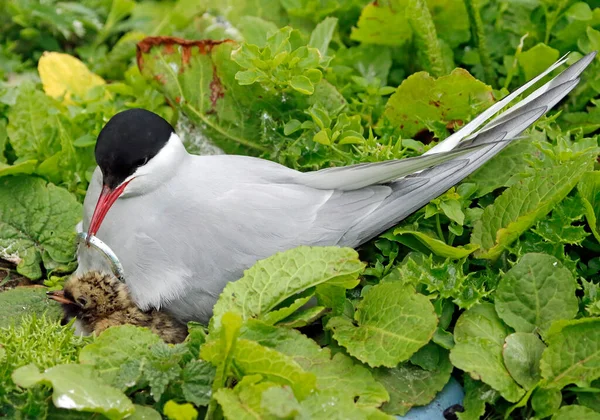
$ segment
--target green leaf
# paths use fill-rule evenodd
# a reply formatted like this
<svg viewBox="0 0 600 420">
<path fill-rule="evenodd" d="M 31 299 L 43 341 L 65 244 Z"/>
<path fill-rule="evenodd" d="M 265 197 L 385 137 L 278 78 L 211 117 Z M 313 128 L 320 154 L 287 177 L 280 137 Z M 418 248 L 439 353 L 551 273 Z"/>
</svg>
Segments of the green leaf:
<svg viewBox="0 0 600 420">
<path fill-rule="evenodd" d="M 464 1 L 458 0 L 427 0 L 426 4 L 429 8 L 439 37 L 449 44 L 450 47 L 455 48 L 469 40 L 471 36 L 469 25 L 469 21 Z"/>
<path fill-rule="evenodd" d="M 290 81 L 290 86 L 297 91 L 303 94 L 310 95 L 314 93 L 314 86 L 308 77 L 300 75 L 291 77 L 293 78 Z"/>
<path fill-rule="evenodd" d="M 300 399 L 304 399 L 315 387 L 316 379 L 314 375 L 306 372 L 290 357 L 255 342 L 243 339 L 239 339 L 236 346 L 233 358 L 236 367 L 236 371 L 240 377 L 258 374 L 273 382 L 289 386 L 294 390 L 294 394 Z"/>
<path fill-rule="evenodd" d="M 575 295 L 577 284 L 570 271 L 562 266 L 556 258 L 545 254 L 536 254 L 532 253 L 524 255 L 516 265 L 511 268 L 501 280 L 496 290 L 495 305 L 498 315 L 509 325 L 519 332 L 530 332 L 539 331 L 545 333 L 554 320 L 574 318 L 578 311 L 578 301 Z"/>
<path fill-rule="evenodd" d="M 300 412 L 301 408 L 298 402 L 292 393 L 287 389 L 270 382 L 259 382 L 261 378 L 259 375 L 245 377 L 236 385 L 234 389 L 221 389 L 215 394 L 215 398 L 221 406 L 226 417 L 232 419 L 251 420 L 261 418 L 267 419 L 282 418 L 293 418 Z M 275 411 L 278 415 L 272 415 Z"/>
<path fill-rule="evenodd" d="M 162 420 L 161 415 L 154 409 L 148 406 L 144 406 L 135 404 L 135 412 L 126 419 L 131 420 Z"/>
<path fill-rule="evenodd" d="M 55 106 L 53 100 L 41 91 L 35 88 L 34 84 L 26 83 L 20 86 L 16 103 L 9 110 L 7 116 L 9 121 L 7 130 L 10 143 L 18 157 L 24 160 L 36 160 L 41 161 L 60 151 L 57 128 L 54 123 L 55 119 L 51 116 Z"/>
<path fill-rule="evenodd" d="M 330 390 L 314 393 L 300 404 L 305 418 L 314 419 L 343 420 L 360 420 L 364 419 L 371 420 L 393 420 L 395 419 L 372 407 L 361 407 L 354 404 L 351 396 L 337 391 Z"/>
<path fill-rule="evenodd" d="M 457 121 L 467 121 L 494 103 L 491 87 L 477 80 L 464 69 L 455 69 L 448 75 L 435 79 L 425 72 L 415 73 L 405 79 L 388 101 L 386 105 L 383 117 L 398 129 L 398 133 L 403 137 L 412 137 L 422 130 L 427 128 L 427 122 L 440 122 L 445 125 Z M 381 127 L 383 121 L 378 123 Z"/>
<path fill-rule="evenodd" d="M 337 25 L 338 19 L 334 17 L 327 17 L 321 22 L 317 25 L 311 34 L 308 46 L 313 47 L 318 49 L 321 55 L 321 57 L 325 57 L 334 32 Z"/>
<path fill-rule="evenodd" d="M 535 412 L 537 417 L 542 418 L 548 417 L 555 413 L 560 407 L 562 400 L 562 395 L 560 390 L 556 389 L 537 388 L 534 392 L 531 399 L 531 405 Z"/>
<path fill-rule="evenodd" d="M 462 404 L 465 410 L 463 413 L 457 413 L 457 417 L 461 420 L 478 420 L 484 415 L 486 403 L 493 404 L 499 397 L 498 392 L 483 382 L 474 380 L 467 374 L 463 374 L 464 382 L 465 396 Z"/>
<path fill-rule="evenodd" d="M 570 405 L 568 406 L 564 406 L 557 412 L 552 416 L 552 420 L 583 420 L 581 419 L 590 420 L 600 420 L 600 413 L 597 412 L 587 407 L 576 405 Z"/>
<path fill-rule="evenodd" d="M 454 366 L 467 372 L 475 379 L 481 380 L 500 392 L 505 399 L 511 402 L 516 402 L 525 394 L 524 390 L 517 385 L 505 367 L 502 352 L 505 338 L 510 332 L 497 315 L 492 304 L 488 303 L 483 303 L 464 312 L 458 319 L 454 330 L 455 346 L 450 353 L 450 360 Z"/>
<path fill-rule="evenodd" d="M 283 307 L 280 309 L 275 309 L 271 311 L 266 313 L 262 318 L 263 321 L 268 324 L 273 325 L 285 319 L 291 315 L 307 303 L 313 297 L 314 293 L 314 289 L 311 288 L 296 297 L 295 296 L 289 305 L 287 301 L 282 304 Z"/>
<path fill-rule="evenodd" d="M 0 177 L 0 257 L 17 265 L 17 272 L 32 279 L 39 279 L 42 275 L 41 263 L 48 270 L 64 267 L 75 259 L 75 226 L 81 218 L 81 206 L 69 192 L 39 178 L 23 176 Z"/>
<path fill-rule="evenodd" d="M 79 356 L 80 363 L 91 365 L 95 368 L 101 378 L 107 383 L 124 390 L 140 377 L 139 365 L 132 363 L 149 357 L 151 353 L 151 347 L 162 340 L 148 329 L 127 325 L 122 325 L 110 328 L 101 333 L 95 341 L 82 349 Z M 131 372 L 123 367 L 131 367 Z"/>
<path fill-rule="evenodd" d="M 347 318 L 340 316 L 332 318 L 327 324 L 327 328 L 333 331 L 333 336 L 340 345 L 346 348 L 349 354 L 368 364 L 372 367 L 380 366 L 395 367 L 398 363 L 406 360 L 430 340 L 437 326 L 437 319 L 433 306 L 425 296 L 417 293 L 413 287 L 394 282 L 378 284 L 369 289 L 360 303 L 354 317 L 354 322 Z"/>
<path fill-rule="evenodd" d="M 34 173 L 36 169 L 37 165 L 37 160 L 29 160 L 14 165 L 10 165 L 0 162 L 0 177 L 11 175 L 21 175 L 19 174 L 28 175 Z"/>
<path fill-rule="evenodd" d="M 530 80 L 545 70 L 559 58 L 560 52 L 556 49 L 550 47 L 543 43 L 539 43 L 528 50 L 523 52 L 517 56 L 517 59 L 519 64 L 523 70 L 526 80 Z"/>
<path fill-rule="evenodd" d="M 317 320 L 322 317 L 329 312 L 328 308 L 321 306 L 313 306 L 315 307 L 308 308 L 304 310 L 298 311 L 277 323 L 277 325 L 282 326 L 289 328 L 301 328 L 314 323 Z"/>
<path fill-rule="evenodd" d="M 169 400 L 164 407 L 164 413 L 169 420 L 196 420 L 198 416 L 198 412 L 193 406 L 192 404 L 187 403 L 183 404 L 179 404 L 172 400 Z"/>
<path fill-rule="evenodd" d="M 404 226 L 394 230 L 393 235 L 412 235 L 424 245 L 432 251 L 435 255 L 446 258 L 459 259 L 463 258 L 473 253 L 479 246 L 470 243 L 466 246 L 461 246 L 453 247 L 438 239 L 429 234 L 415 230 L 409 226 Z"/>
<path fill-rule="evenodd" d="M 177 107 L 195 124 L 204 127 L 203 131 L 211 140 L 228 153 L 243 152 L 255 154 L 265 150 L 260 143 L 260 116 L 264 110 L 258 111 L 252 102 L 255 98 L 266 94 L 257 86 L 249 87 L 239 86 L 234 75 L 241 69 L 230 57 L 235 44 L 229 41 L 214 41 L 210 40 L 182 42 L 178 38 L 158 37 L 147 38 L 138 44 L 138 65 L 143 76 L 155 82 L 155 86 L 164 94 L 171 104 Z"/>
<path fill-rule="evenodd" d="M 278 27 L 274 23 L 255 16 L 242 16 L 237 26 L 247 43 L 255 45 L 261 48 L 265 46 L 269 34 L 278 30 Z"/>
<path fill-rule="evenodd" d="M 503 353 L 504 362 L 508 371 L 515 381 L 525 389 L 530 390 L 538 383 L 541 378 L 539 363 L 543 352 L 546 347 L 536 334 L 517 332 L 506 337 Z"/>
<path fill-rule="evenodd" d="M 218 339 L 213 339 L 201 346 L 200 353 L 200 357 L 204 360 L 211 362 L 216 368 L 215 376 L 212 388 L 212 396 L 221 388 L 224 387 L 231 373 L 232 366 L 232 362 L 240 331 L 242 324 L 242 319 L 240 315 L 228 312 L 222 316 L 223 324 L 219 331 Z M 211 399 L 208 410 L 211 413 L 215 408 L 215 400 Z M 212 339 L 211 334 L 208 339 Z"/>
<path fill-rule="evenodd" d="M 243 338 L 256 341 L 262 345 L 269 347 L 291 357 L 307 372 L 313 373 L 316 377 L 317 388 L 321 390 L 341 392 L 345 395 L 350 395 L 358 405 L 376 407 L 389 400 L 389 396 L 383 386 L 375 380 L 367 368 L 340 353 L 336 354 L 332 360 L 329 348 L 322 348 L 314 341 L 294 330 L 269 326 L 259 321 L 249 320 L 242 334 Z"/>
<path fill-rule="evenodd" d="M 600 241 L 600 171 L 595 171 L 586 173 L 582 176 L 577 188 L 583 202 L 587 222 L 594 236 L 599 243 Z"/>
<path fill-rule="evenodd" d="M 240 314 L 244 319 L 253 318 L 261 318 L 291 296 L 301 293 L 310 288 L 325 283 L 352 289 L 358 282 L 358 276 L 365 265 L 358 260 L 358 254 L 353 250 L 348 248 L 328 247 L 300 247 L 280 253 L 258 262 L 244 273 L 242 279 L 228 284 L 225 288 L 214 307 L 214 313 L 210 326 L 213 331 L 220 327 L 222 315 L 226 312 L 233 311 Z"/>
<path fill-rule="evenodd" d="M 426 370 L 414 365 L 409 362 L 403 363 L 394 368 L 381 368 L 373 370 L 374 377 L 384 385 L 390 394 L 390 401 L 384 405 L 382 410 L 390 414 L 399 415 L 403 416 L 414 406 L 420 406 L 429 404 L 448 382 L 453 367 L 448 358 L 448 353 L 443 351 L 438 364 L 434 369 Z"/>
<path fill-rule="evenodd" d="M 364 44 L 372 44 L 396 46 L 401 45 L 411 39 L 412 31 L 405 14 L 406 1 L 402 0 L 383 0 L 367 4 L 362 11 L 356 27 L 352 29 L 350 37 L 353 41 L 358 41 Z"/>
<path fill-rule="evenodd" d="M 466 182 L 476 183 L 477 187 L 476 198 L 481 197 L 499 188 L 511 186 L 524 176 L 522 174 L 532 170 L 528 161 L 528 157 L 541 156 L 541 152 L 534 146 L 531 140 L 526 139 L 512 142 L 496 156 L 467 178 Z"/>
<path fill-rule="evenodd" d="M 537 172 L 531 177 L 521 181 L 509 188 L 491 205 L 486 207 L 480 220 L 475 223 L 470 242 L 480 246 L 480 250 L 475 253 L 479 258 L 497 259 L 506 247 L 508 246 L 537 221 L 550 212 L 552 208 L 568 194 L 587 170 L 591 169 L 592 161 L 589 155 L 585 155 L 577 159 L 563 164 L 557 167 L 548 168 Z"/>
<path fill-rule="evenodd" d="M 79 411 L 100 413 L 111 419 L 120 419 L 134 412 L 134 407 L 131 401 L 120 391 L 105 384 L 97 378 L 94 371 L 91 367 L 77 364 L 68 364 L 66 365 L 58 365 L 40 373 L 35 365 L 28 365 L 15 370 L 12 375 L 14 382 L 23 388 L 29 388 L 37 384 L 42 383 L 50 385 L 53 389 L 52 399 L 55 406 L 59 408 L 71 409 Z"/>
<path fill-rule="evenodd" d="M 185 400 L 199 406 L 209 405 L 212 392 L 212 385 L 215 374 L 215 368 L 207 362 L 200 360 L 193 360 L 186 364 L 182 372 L 182 381 L 183 379 L 182 390 Z"/>
<path fill-rule="evenodd" d="M 548 388 L 561 388 L 573 382 L 579 386 L 588 386 L 594 380 L 600 377 L 600 336 L 598 332 L 600 328 L 600 318 L 584 318 L 576 320 L 556 322 L 549 331 L 546 341 L 548 348 L 544 351 L 540 364 L 543 378 Z"/>
</svg>

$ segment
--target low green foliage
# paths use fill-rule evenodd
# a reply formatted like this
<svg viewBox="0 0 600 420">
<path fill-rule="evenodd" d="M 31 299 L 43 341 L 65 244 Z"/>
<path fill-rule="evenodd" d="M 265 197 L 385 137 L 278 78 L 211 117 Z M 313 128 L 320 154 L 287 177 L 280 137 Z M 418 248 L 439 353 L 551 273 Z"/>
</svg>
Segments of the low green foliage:
<svg viewBox="0 0 600 420">
<path fill-rule="evenodd" d="M 466 393 L 460 418 L 592 418 L 600 416 L 598 353 L 600 344 L 600 180 L 597 156 L 600 113 L 600 59 L 596 59 L 582 75 L 579 86 L 551 113 L 474 174 L 359 250 L 301 247 L 261 260 L 221 294 L 208 329 L 192 323 L 186 343 L 168 346 L 148 330 L 126 326 L 111 328 L 93 340 L 76 337 L 71 328 L 58 325 L 58 311 L 43 300 L 44 289 L 19 288 L 0 294 L 0 412 L 14 418 L 136 418 L 185 420 L 199 418 L 389 418 L 430 402 L 452 376 L 461 381 Z M 0 3 L 0 259 L 0 288 L 18 274 L 56 289 L 74 267 L 74 227 L 80 221 L 82 201 L 95 164 L 93 150 L 100 128 L 118 111 L 138 106 L 159 113 L 175 126 L 191 152 L 208 150 L 206 140 L 228 152 L 260 156 L 302 171 L 420 155 L 569 50 L 573 60 L 600 47 L 600 3 L 593 1 L 359 0 L 148 1 L 116 0 L 9 0 Z"/>
</svg>

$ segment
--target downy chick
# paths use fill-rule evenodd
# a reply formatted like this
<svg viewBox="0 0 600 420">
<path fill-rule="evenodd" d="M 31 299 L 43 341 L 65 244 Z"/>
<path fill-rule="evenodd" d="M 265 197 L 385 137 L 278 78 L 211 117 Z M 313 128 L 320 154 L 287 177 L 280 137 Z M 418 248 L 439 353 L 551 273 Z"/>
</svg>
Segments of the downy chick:
<svg viewBox="0 0 600 420">
<path fill-rule="evenodd" d="M 65 283 L 64 290 L 47 293 L 48 297 L 62 304 L 64 316 L 62 321 L 63 325 L 69 322 L 72 318 L 76 317 L 75 326 L 78 332 L 86 334 L 99 333 L 112 326 L 127 324 L 148 328 L 159 336 L 167 343 L 180 343 L 187 337 L 187 327 L 173 319 L 169 314 L 154 309 L 143 312 L 133 301 L 126 285 L 118 280 L 114 275 L 91 271 L 79 276 L 73 276 Z"/>
</svg>

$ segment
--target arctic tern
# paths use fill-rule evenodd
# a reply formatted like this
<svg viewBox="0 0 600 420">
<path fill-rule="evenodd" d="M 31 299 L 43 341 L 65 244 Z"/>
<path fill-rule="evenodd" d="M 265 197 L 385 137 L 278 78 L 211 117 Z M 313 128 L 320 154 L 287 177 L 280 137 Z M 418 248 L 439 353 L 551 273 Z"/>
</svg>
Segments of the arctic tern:
<svg viewBox="0 0 600 420">
<path fill-rule="evenodd" d="M 97 164 L 84 203 L 83 228 L 91 238 L 95 235 L 112 249 L 121 261 L 127 285 L 136 303 L 142 310 L 165 309 L 181 321 L 209 321 L 215 301 L 227 283 L 241 278 L 244 271 L 259 260 L 300 245 L 357 247 L 393 226 L 462 180 L 499 152 L 575 88 L 582 72 L 594 59 L 595 52 L 584 57 L 516 104 L 483 125 L 519 95 L 566 62 L 566 55 L 541 74 L 482 113 L 458 131 L 420 157 L 326 169 L 302 173 L 273 162 L 253 157 L 227 155 L 199 156 L 189 155 L 171 125 L 154 113 L 140 109 L 129 109 L 113 116 L 99 134 L 95 150 Z M 90 271 L 110 271 L 110 266 L 96 251 L 81 243 L 78 248 L 78 276 Z"/>
</svg>

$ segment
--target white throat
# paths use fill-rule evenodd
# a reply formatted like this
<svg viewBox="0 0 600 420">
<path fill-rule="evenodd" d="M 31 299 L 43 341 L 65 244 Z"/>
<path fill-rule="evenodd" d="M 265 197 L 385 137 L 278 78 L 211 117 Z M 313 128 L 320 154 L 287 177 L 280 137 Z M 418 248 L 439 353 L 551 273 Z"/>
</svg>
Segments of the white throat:
<svg viewBox="0 0 600 420">
<path fill-rule="evenodd" d="M 129 197 L 144 194 L 157 188 L 162 184 L 173 176 L 180 168 L 182 164 L 189 156 L 179 137 L 176 133 L 172 133 L 168 141 L 159 152 L 144 165 L 140 166 L 133 174 L 126 178 L 125 182 L 129 182 L 121 197 Z"/>
</svg>

